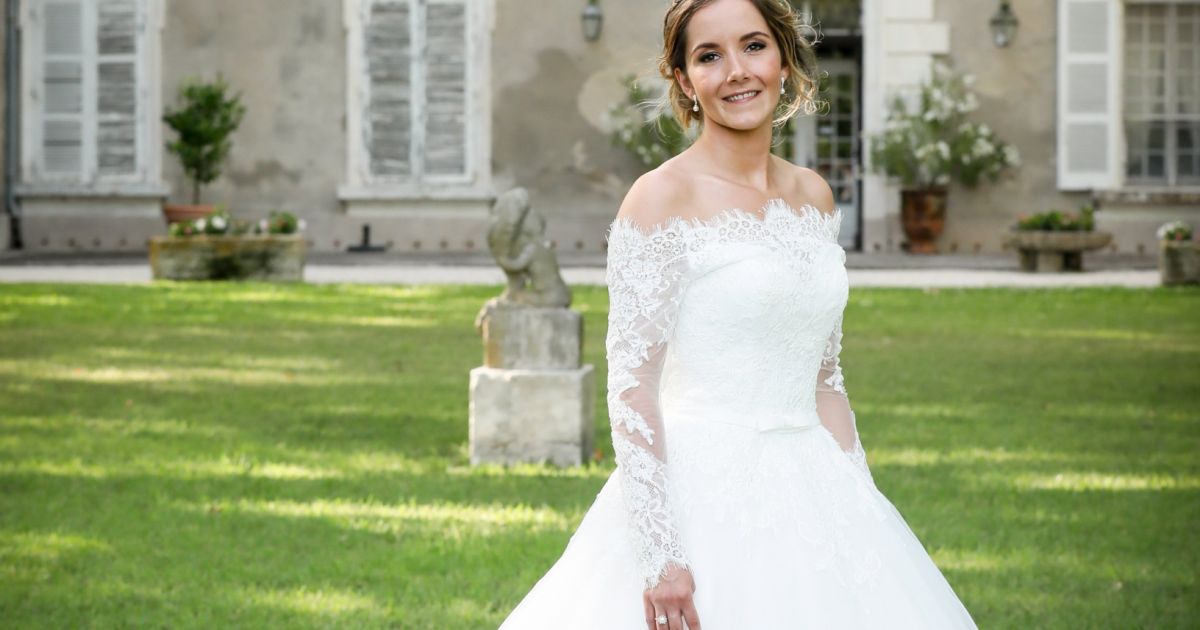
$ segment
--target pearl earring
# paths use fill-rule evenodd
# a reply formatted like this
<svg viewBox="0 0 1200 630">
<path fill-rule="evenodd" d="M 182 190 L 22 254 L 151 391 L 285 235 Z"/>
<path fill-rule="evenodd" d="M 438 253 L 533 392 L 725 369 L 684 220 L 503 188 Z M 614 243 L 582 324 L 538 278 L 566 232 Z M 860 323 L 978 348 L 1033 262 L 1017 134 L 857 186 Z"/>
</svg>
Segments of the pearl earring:
<svg viewBox="0 0 1200 630">
<path fill-rule="evenodd" d="M 698 99 L 698 97 L 694 96 L 694 102 L 692 110 L 694 112 L 699 112 Z"/>
<path fill-rule="evenodd" d="M 781 78 L 781 96 L 785 94 L 786 94 L 786 77 L 784 76 L 782 77 Z"/>
</svg>

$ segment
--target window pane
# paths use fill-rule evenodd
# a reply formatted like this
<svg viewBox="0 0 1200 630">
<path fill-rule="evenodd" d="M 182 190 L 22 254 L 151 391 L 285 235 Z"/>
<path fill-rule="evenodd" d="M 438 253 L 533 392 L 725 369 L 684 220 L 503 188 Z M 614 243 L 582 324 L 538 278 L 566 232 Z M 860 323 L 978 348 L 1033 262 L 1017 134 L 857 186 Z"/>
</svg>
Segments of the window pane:
<svg viewBox="0 0 1200 630">
<path fill-rule="evenodd" d="M 136 65 L 129 61 L 105 62 L 98 64 L 98 89 L 97 110 L 99 117 L 96 140 L 97 165 L 101 175 L 121 175 L 134 173 L 137 167 L 136 154 L 137 139 L 136 126 L 137 101 L 136 96 Z"/>
<path fill-rule="evenodd" d="M 98 29 L 97 36 L 98 50 L 100 55 L 131 54 L 136 52 L 137 9 L 135 0 L 102 0 L 98 6 Z"/>
<path fill-rule="evenodd" d="M 466 84 L 467 22 L 465 4 L 457 1 L 452 3 L 430 3 L 427 9 L 426 106 L 425 171 L 430 174 L 454 175 L 466 173 L 466 111 L 467 101 Z"/>
<path fill-rule="evenodd" d="M 410 6 L 405 2 L 392 2 L 377 0 L 372 4 L 365 36 L 365 54 L 369 83 L 369 94 L 365 130 L 369 155 L 370 171 L 373 175 L 394 176 L 412 174 L 410 165 L 412 117 L 410 69 L 411 65 Z"/>
<path fill-rule="evenodd" d="M 43 128 L 43 147 L 45 159 L 45 167 L 48 172 L 62 174 L 79 174 L 82 170 L 82 124 L 78 121 L 52 121 L 45 121 Z"/>
<path fill-rule="evenodd" d="M 82 7 L 79 1 L 63 3 L 52 3 L 45 5 L 45 53 L 73 55 L 81 54 L 83 37 L 82 24 Z"/>
<path fill-rule="evenodd" d="M 45 112 L 50 113 L 78 113 L 82 111 L 82 64 L 78 62 L 46 62 L 45 67 L 44 81 L 45 97 Z"/>
<path fill-rule="evenodd" d="M 1126 173 L 1132 183 L 1165 183 L 1165 165 L 1162 148 L 1165 142 L 1165 122 L 1140 122 L 1126 121 L 1127 168 Z"/>
</svg>

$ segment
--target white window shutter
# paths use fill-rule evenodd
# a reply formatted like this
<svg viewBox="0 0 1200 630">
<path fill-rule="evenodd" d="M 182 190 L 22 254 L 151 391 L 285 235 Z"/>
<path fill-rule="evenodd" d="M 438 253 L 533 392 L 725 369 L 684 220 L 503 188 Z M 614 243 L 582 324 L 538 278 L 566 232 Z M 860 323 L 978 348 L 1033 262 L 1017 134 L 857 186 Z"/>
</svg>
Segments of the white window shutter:
<svg viewBox="0 0 1200 630">
<path fill-rule="evenodd" d="M 467 123 L 468 117 L 467 62 L 470 46 L 467 0 L 429 0 L 425 15 L 424 80 L 425 105 L 424 109 L 423 170 L 426 175 L 437 176 L 467 175 Z"/>
<path fill-rule="evenodd" d="M 1064 190 L 1114 189 L 1121 185 L 1122 161 L 1120 59 L 1122 49 L 1121 0 L 1059 0 L 1057 157 L 1058 187 Z"/>
<path fill-rule="evenodd" d="M 45 173 L 58 177 L 82 178 L 84 166 L 84 26 L 83 3 L 79 0 L 60 1 L 43 3 L 41 13 L 43 50 L 39 51 L 42 59 L 42 114 L 40 139 L 41 166 Z"/>
<path fill-rule="evenodd" d="M 137 174 L 138 69 L 137 59 L 139 22 L 138 15 L 138 0 L 101 0 L 98 4 L 97 29 L 97 124 L 96 135 L 97 167 L 100 177 L 131 175 Z"/>
<path fill-rule="evenodd" d="M 366 0 L 369 4 L 365 17 L 366 21 L 363 43 L 367 80 L 363 131 L 370 175 L 374 178 L 404 178 L 412 175 L 413 127 L 413 23 L 416 11 L 412 0 Z"/>
</svg>

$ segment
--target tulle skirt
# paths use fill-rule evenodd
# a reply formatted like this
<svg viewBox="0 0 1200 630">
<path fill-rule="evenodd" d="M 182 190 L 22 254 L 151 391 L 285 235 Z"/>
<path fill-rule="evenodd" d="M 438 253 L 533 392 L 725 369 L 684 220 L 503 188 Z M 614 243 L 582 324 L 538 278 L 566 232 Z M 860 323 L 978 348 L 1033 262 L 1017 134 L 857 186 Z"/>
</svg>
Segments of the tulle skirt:
<svg viewBox="0 0 1200 630">
<path fill-rule="evenodd" d="M 893 504 L 875 488 L 869 474 L 856 466 L 824 427 L 764 433 L 710 419 L 692 418 L 666 427 L 672 506 L 696 584 L 693 599 L 704 630 L 885 628 L 904 629 L 976 628 L 973 620 Z M 642 603 L 643 585 L 633 558 L 618 471 L 607 480 L 562 554 L 502 624 L 500 630 L 641 630 L 647 628 Z"/>
</svg>

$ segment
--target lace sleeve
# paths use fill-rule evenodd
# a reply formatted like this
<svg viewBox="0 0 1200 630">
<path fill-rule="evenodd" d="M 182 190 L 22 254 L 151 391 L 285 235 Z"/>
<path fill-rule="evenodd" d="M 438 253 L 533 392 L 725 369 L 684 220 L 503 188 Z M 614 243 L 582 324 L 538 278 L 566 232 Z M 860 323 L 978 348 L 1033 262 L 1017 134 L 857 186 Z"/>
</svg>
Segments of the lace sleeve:
<svg viewBox="0 0 1200 630">
<path fill-rule="evenodd" d="M 870 478 L 865 452 L 860 442 L 856 427 L 855 415 L 850 405 L 840 364 L 840 358 L 842 331 L 842 317 L 839 316 L 827 342 L 816 384 L 816 406 L 822 425 L 829 430 L 842 448 L 856 465 Z"/>
<path fill-rule="evenodd" d="M 680 296 L 684 254 L 679 233 L 659 231 L 646 235 L 626 219 L 618 219 L 610 230 L 606 273 L 609 296 L 609 311 L 606 344 L 608 364 L 607 401 L 618 472 L 638 564 L 647 588 L 653 588 L 665 574 L 670 564 L 688 567 L 677 528 L 673 525 L 669 497 L 665 436 L 658 404 L 659 379 L 667 342 L 672 332 Z"/>
</svg>

